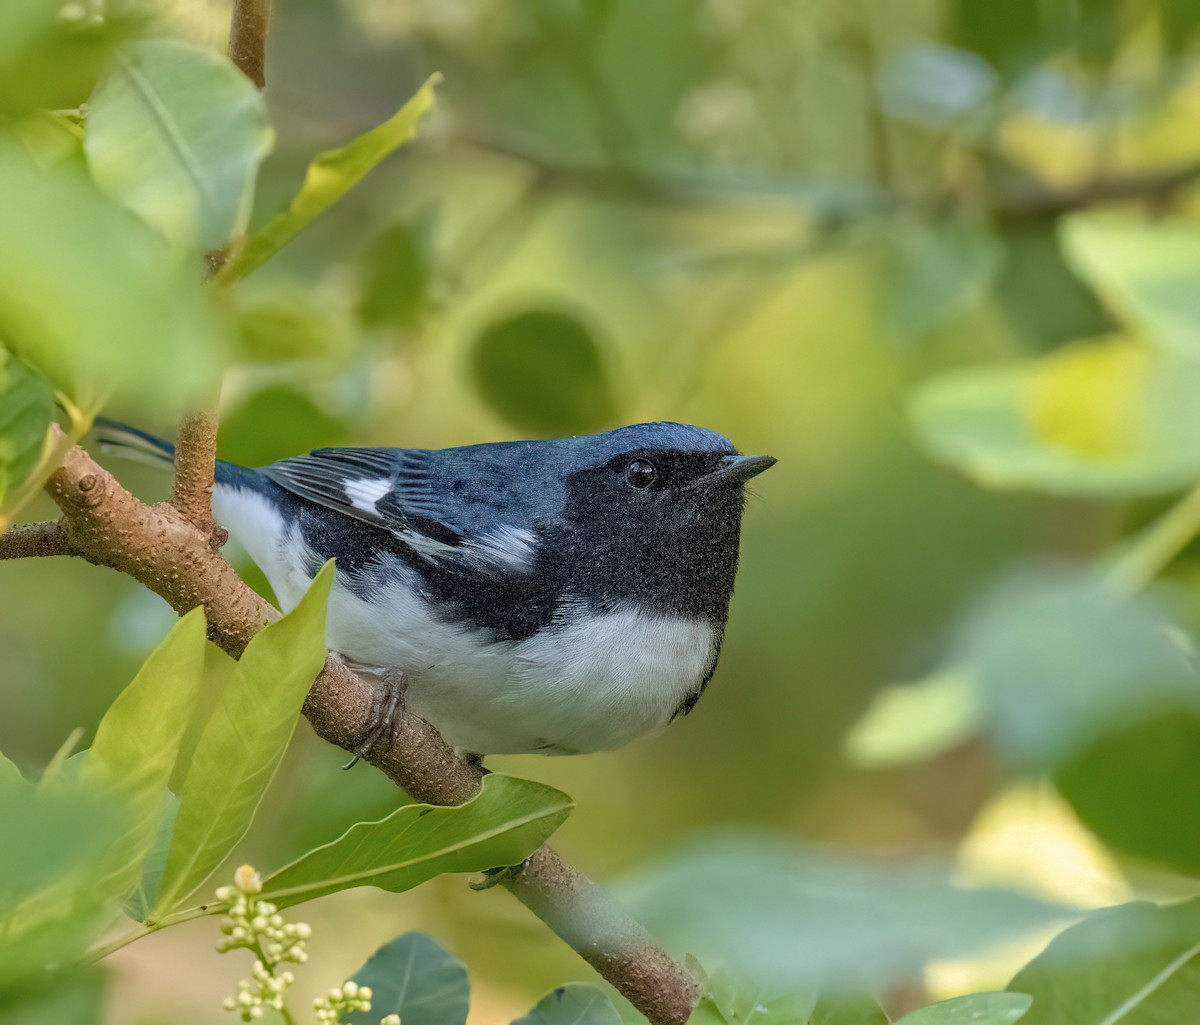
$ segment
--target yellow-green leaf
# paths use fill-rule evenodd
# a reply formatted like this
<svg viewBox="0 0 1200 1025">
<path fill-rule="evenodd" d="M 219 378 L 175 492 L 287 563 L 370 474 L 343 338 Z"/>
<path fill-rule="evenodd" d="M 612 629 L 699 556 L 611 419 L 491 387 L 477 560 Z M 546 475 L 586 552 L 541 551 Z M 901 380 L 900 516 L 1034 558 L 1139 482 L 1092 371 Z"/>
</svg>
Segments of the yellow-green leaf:
<svg viewBox="0 0 1200 1025">
<path fill-rule="evenodd" d="M 317 575 L 305 596 L 293 611 L 255 636 L 243 654 L 201 736 L 180 791 L 180 805 L 158 897 L 147 920 L 153 920 L 170 911 L 202 885 L 244 835 L 292 737 L 305 696 L 325 661 L 325 618 L 334 565 L 330 562 Z"/>
<path fill-rule="evenodd" d="M 93 868 L 96 889 L 122 900 L 135 888 L 141 873 L 141 865 L 155 841 L 170 778 L 186 726 L 191 718 L 203 673 L 205 640 L 205 611 L 198 607 L 182 618 L 145 662 L 138 674 L 113 703 L 101 721 L 82 768 L 80 780 L 82 787 L 99 789 L 113 797 L 126 811 L 129 828 L 120 841 Z"/>
<path fill-rule="evenodd" d="M 235 280 L 248 274 L 272 257 L 309 224 L 352 188 L 389 154 L 414 138 L 418 121 L 434 106 L 434 88 L 441 78 L 435 74 L 428 79 L 418 91 L 392 118 L 342 147 L 321 153 L 310 163 L 304 182 L 288 208 L 250 236 L 241 250 L 226 265 L 219 276 L 221 280 Z"/>
</svg>

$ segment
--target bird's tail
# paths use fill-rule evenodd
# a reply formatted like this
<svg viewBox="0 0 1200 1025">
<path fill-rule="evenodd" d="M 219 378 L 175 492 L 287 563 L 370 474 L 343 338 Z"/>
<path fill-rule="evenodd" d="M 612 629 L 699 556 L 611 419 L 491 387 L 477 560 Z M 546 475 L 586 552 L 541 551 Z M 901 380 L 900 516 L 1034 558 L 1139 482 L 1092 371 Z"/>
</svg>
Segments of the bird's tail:
<svg viewBox="0 0 1200 1025">
<path fill-rule="evenodd" d="M 160 467 L 174 465 L 174 447 L 170 442 L 151 434 L 107 418 L 96 418 L 91 432 L 97 442 L 101 452 L 130 460 Z"/>
<path fill-rule="evenodd" d="M 102 452 L 130 460 L 160 467 L 173 466 L 175 449 L 173 443 L 144 431 L 100 416 L 95 421 L 91 432 Z M 217 484 L 243 486 L 248 482 L 243 478 L 258 477 L 254 472 L 228 462 L 217 460 L 215 478 Z"/>
</svg>

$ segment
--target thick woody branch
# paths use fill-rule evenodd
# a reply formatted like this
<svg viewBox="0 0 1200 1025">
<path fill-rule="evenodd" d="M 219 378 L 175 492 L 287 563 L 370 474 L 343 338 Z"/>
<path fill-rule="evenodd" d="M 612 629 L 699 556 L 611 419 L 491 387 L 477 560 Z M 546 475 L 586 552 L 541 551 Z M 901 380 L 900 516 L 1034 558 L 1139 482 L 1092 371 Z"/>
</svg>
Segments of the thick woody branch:
<svg viewBox="0 0 1200 1025">
<path fill-rule="evenodd" d="M 59 524 L 39 524 L 0 536 L 0 554 L 71 554 L 125 573 L 162 596 L 180 613 L 204 604 L 212 640 L 236 658 L 256 632 L 279 615 L 273 607 L 247 587 L 210 544 L 210 535 L 198 529 L 172 504 L 146 505 L 135 498 L 81 449 L 75 446 L 47 483 L 47 490 L 64 514 Z M 541 848 L 524 865 L 501 878 L 502 883 L 656 1025 L 684 1025 L 697 999 L 698 989 L 689 972 L 672 960 L 606 891 L 564 861 L 551 848 Z M 382 738 L 364 757 L 421 802 L 446 805 L 462 803 L 479 790 L 481 771 L 457 757 L 428 723 L 405 712 L 391 737 Z M 304 704 L 304 714 L 321 738 L 351 751 L 370 727 L 374 686 L 331 658 L 315 682 Z"/>
</svg>

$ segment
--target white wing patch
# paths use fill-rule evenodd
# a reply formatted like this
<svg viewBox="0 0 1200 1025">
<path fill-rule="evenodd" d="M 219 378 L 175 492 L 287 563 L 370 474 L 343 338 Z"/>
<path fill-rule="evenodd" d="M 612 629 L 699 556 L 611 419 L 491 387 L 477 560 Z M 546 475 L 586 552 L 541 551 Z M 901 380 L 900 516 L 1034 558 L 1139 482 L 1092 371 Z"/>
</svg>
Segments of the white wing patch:
<svg viewBox="0 0 1200 1025">
<path fill-rule="evenodd" d="M 346 480 L 342 486 L 352 506 L 362 511 L 373 514 L 377 512 L 377 502 L 391 490 L 392 482 L 387 478 L 363 478 L 365 479 Z"/>
<path fill-rule="evenodd" d="M 465 558 L 497 565 L 509 571 L 525 575 L 532 571 L 538 549 L 538 539 L 532 531 L 507 525 L 503 525 L 466 546 Z"/>
</svg>

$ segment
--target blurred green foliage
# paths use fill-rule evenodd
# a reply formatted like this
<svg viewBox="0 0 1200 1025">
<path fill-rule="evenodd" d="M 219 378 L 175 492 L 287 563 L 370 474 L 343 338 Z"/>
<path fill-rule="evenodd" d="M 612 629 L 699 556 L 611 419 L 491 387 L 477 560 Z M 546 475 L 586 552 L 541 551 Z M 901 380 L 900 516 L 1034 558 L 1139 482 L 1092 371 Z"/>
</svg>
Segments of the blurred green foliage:
<svg viewBox="0 0 1200 1025">
<path fill-rule="evenodd" d="M 329 443 L 440 446 L 669 418 L 704 424 L 782 460 L 748 504 L 738 587 L 720 671 L 692 717 L 625 751 L 569 760 L 497 759 L 497 767 L 561 786 L 579 806 L 555 842 L 600 877 L 640 864 L 706 827 L 751 826 L 812 844 L 882 848 L 898 859 L 954 853 L 989 800 L 1019 776 L 1047 773 L 1130 892 L 1157 899 L 1195 895 L 1200 852 L 1187 801 L 1200 781 L 1192 636 L 1200 622 L 1195 505 L 1174 496 L 1200 479 L 1200 192 L 1200 6 L 1189 0 L 927 0 L 885 5 L 818 0 L 478 0 L 312 0 L 276 6 L 265 99 L 276 147 L 254 175 L 267 143 L 258 102 L 215 56 L 227 32 L 227 3 L 165 0 L 0 4 L 0 465 L 5 517 L 37 489 L 52 389 L 77 435 L 97 410 L 170 434 L 181 408 L 223 376 L 222 454 L 253 465 Z M 77 725 L 91 738 L 110 704 L 172 622 L 166 606 L 125 580 L 91 567 L 41 560 L 0 565 L 0 749 L 33 774 Z M 414 891 L 312 906 L 330 974 L 352 975 L 366 952 L 410 925 L 432 930 L 471 966 L 478 1021 L 510 1020 L 582 967 L 570 952 L 495 894 L 467 894 L 453 878 Z M 1153 1004 L 1128 1006 L 1128 1023 L 1194 1018 L 1195 915 L 1135 907 L 1084 919 L 1012 982 L 1035 999 L 1022 1021 L 1100 1022 L 1173 965 Z M 363 819 L 384 818 L 402 798 L 370 772 L 335 773 L 339 755 L 299 735 L 236 857 L 281 865 Z M 164 71 L 207 68 L 240 114 L 195 152 L 224 157 L 215 211 L 191 174 L 173 174 L 162 131 L 108 132 L 138 128 L 128 70 L 149 37 L 187 54 Z M 924 1001 L 937 950 L 910 944 L 921 910 L 893 895 L 885 874 L 866 918 L 831 911 L 817 937 L 781 925 L 774 951 L 840 951 L 888 920 L 917 990 L 883 993 L 891 1017 Z M 111 1021 L 209 1021 L 217 988 L 155 995 L 147 965 L 128 956 L 111 998 Z M 230 241 L 248 219 L 248 240 L 225 267 L 234 289 L 202 290 L 201 251 Z M 856 731 L 882 772 L 844 758 L 845 737 L 888 684 L 925 678 L 928 687 L 894 690 Z M 736 904 L 738 855 L 716 863 L 712 907 Z M 139 493 L 158 499 L 166 484 L 137 466 L 119 472 Z M 193 958 L 212 939 L 199 925 L 176 947 L 146 947 Z M 694 950 L 728 941 L 717 921 L 694 933 Z M 794 860 L 783 874 L 798 886 L 827 878 Z M 439 71 L 438 110 L 412 134 Z M 666 919 L 704 912 L 689 893 Z M 192 112 L 164 103 L 185 139 Z M 165 204 L 138 176 L 174 185 Z M 66 849 L 92 842 L 86 816 Z M 1000 989 L 1019 963 L 1004 963 L 989 982 Z M 43 499 L 20 515 L 50 515 Z"/>
</svg>

